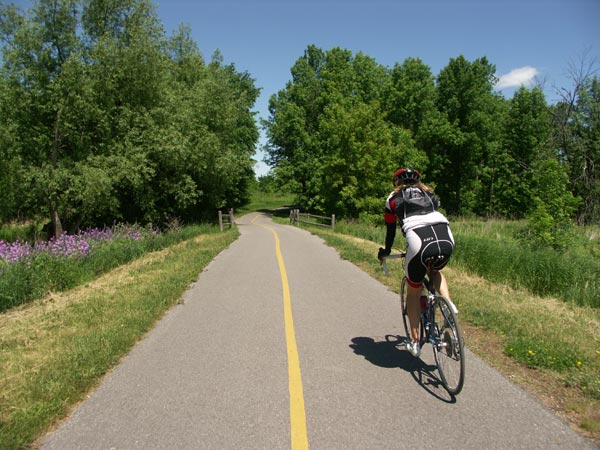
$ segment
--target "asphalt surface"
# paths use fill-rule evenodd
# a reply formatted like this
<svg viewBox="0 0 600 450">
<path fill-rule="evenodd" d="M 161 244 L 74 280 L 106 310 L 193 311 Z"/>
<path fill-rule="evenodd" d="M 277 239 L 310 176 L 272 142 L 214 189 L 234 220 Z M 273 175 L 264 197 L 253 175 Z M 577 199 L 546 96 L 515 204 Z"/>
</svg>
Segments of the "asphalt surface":
<svg viewBox="0 0 600 450">
<path fill-rule="evenodd" d="M 292 447 L 288 363 L 282 280 L 276 254 L 274 232 L 278 235 L 287 274 L 301 373 L 308 445 L 313 449 L 562 449 L 598 449 L 518 387 L 467 351 L 467 377 L 463 391 L 455 399 L 448 395 L 438 382 L 433 356 L 428 348 L 418 360 L 396 343 L 403 331 L 396 294 L 339 256 L 319 238 L 297 228 L 272 223 L 267 216 L 251 214 L 236 220 L 242 236 L 212 261 L 185 295 L 183 303 L 174 307 L 103 382 L 62 424 L 40 441 L 42 449 L 147 449 L 288 449 Z"/>
</svg>

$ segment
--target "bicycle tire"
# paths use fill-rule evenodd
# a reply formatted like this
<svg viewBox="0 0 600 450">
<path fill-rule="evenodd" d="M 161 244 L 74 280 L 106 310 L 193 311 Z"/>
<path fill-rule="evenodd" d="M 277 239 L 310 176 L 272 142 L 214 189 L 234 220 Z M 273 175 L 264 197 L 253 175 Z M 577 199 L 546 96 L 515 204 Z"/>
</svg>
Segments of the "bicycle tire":
<svg viewBox="0 0 600 450">
<path fill-rule="evenodd" d="M 434 314 L 435 320 L 433 329 L 436 335 L 433 347 L 435 360 L 442 383 L 447 391 L 453 395 L 458 395 L 464 386 L 465 372 L 464 340 L 460 326 L 448 300 L 442 296 L 436 296 L 434 304 Z"/>
</svg>

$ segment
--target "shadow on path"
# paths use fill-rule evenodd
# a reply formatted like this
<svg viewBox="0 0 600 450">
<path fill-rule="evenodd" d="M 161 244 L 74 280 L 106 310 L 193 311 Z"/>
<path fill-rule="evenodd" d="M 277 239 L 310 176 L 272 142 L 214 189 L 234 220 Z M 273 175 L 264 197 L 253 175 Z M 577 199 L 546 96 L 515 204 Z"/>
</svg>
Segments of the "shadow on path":
<svg viewBox="0 0 600 450">
<path fill-rule="evenodd" d="M 430 394 L 438 399 L 447 403 L 456 403 L 456 398 L 445 390 L 436 372 L 437 368 L 435 364 L 431 365 L 426 364 L 421 358 L 416 358 L 403 348 L 406 337 L 387 335 L 384 341 L 376 341 L 370 337 L 356 337 L 351 340 L 353 342 L 348 346 L 358 355 L 363 356 L 366 360 L 375 365 L 380 367 L 392 369 L 399 368 L 409 372 L 418 384 Z"/>
</svg>

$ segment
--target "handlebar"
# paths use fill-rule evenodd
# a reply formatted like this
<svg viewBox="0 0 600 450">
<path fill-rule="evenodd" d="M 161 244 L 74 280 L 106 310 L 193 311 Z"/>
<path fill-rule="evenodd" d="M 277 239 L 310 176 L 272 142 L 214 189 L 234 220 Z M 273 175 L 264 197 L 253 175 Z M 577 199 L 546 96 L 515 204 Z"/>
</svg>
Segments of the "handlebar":
<svg viewBox="0 0 600 450">
<path fill-rule="evenodd" d="M 390 275 L 389 270 L 388 271 L 386 260 L 389 259 L 405 258 L 406 254 L 404 251 L 403 253 L 397 253 L 388 255 L 381 258 L 380 262 L 384 271 L 385 275 L 388 276 Z"/>
</svg>

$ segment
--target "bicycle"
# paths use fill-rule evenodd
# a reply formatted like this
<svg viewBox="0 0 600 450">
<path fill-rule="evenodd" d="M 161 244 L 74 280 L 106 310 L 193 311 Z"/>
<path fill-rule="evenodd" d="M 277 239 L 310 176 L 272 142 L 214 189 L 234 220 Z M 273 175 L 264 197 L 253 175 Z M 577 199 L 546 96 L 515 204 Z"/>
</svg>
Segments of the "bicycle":
<svg viewBox="0 0 600 450">
<path fill-rule="evenodd" d="M 427 267 L 427 274 L 423 284 L 426 292 L 421 297 L 421 309 L 419 329 L 419 344 L 422 348 L 425 343 L 431 343 L 441 382 L 446 390 L 453 395 L 457 395 L 463 389 L 465 374 L 464 340 L 461 329 L 457 319 L 458 310 L 452 301 L 440 295 L 436 292 L 433 280 L 433 267 L 436 257 L 425 260 Z M 400 294 L 400 300 L 404 326 L 407 338 L 411 341 L 411 332 L 407 309 L 406 276 L 403 276 Z M 404 258 L 407 253 L 399 253 L 383 257 L 381 263 L 387 277 L 389 273 L 385 259 L 394 258 Z"/>
</svg>

